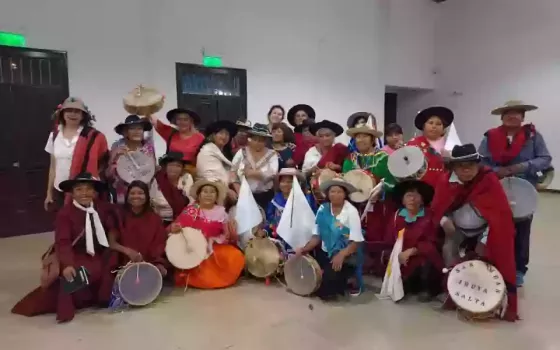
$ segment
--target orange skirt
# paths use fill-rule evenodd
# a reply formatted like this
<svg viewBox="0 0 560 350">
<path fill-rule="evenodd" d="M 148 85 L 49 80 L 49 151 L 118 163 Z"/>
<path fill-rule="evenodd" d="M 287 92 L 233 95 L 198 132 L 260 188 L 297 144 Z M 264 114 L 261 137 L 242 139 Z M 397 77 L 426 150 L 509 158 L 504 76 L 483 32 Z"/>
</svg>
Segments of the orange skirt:
<svg viewBox="0 0 560 350">
<path fill-rule="evenodd" d="M 188 270 L 177 270 L 174 276 L 175 282 L 175 286 L 182 287 L 188 286 L 203 289 L 215 289 L 228 287 L 236 283 L 244 268 L 245 264 L 244 254 L 236 247 L 228 244 L 214 244 L 213 249 L 213 254 L 201 263 L 198 267 Z"/>
</svg>

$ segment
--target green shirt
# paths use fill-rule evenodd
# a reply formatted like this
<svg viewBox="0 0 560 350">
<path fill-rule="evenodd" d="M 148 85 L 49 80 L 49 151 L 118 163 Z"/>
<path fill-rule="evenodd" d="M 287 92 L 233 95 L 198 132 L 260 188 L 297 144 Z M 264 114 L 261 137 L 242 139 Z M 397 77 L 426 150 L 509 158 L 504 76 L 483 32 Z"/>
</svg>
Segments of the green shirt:
<svg viewBox="0 0 560 350">
<path fill-rule="evenodd" d="M 378 179 L 384 179 L 384 190 L 390 192 L 394 188 L 396 181 L 392 174 L 389 172 L 388 165 L 388 159 L 389 157 L 387 153 L 382 151 L 378 151 L 370 154 L 361 154 L 357 152 L 351 153 L 345 160 L 342 167 L 342 173 L 345 173 L 351 170 L 360 169 L 368 171 Z"/>
</svg>

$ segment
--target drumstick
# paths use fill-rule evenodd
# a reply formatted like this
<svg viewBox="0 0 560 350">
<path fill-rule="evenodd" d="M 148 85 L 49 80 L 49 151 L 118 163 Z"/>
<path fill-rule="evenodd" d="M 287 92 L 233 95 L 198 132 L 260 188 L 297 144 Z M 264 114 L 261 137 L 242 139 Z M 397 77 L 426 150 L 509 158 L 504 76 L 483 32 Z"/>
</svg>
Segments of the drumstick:
<svg viewBox="0 0 560 350">
<path fill-rule="evenodd" d="M 137 270 L 136 279 L 135 283 L 138 284 L 140 283 L 139 274 L 139 268 L 140 264 L 137 264 Z"/>
<path fill-rule="evenodd" d="M 140 169 L 140 167 L 134 159 L 127 150 L 126 156 L 127 155 L 129 159 L 132 163 L 133 165 L 136 169 Z"/>
<path fill-rule="evenodd" d="M 360 219 L 363 220 L 367 214 L 368 211 L 373 207 L 373 203 L 371 202 L 371 198 L 373 198 L 373 196 L 378 194 L 383 189 L 384 179 L 380 179 L 382 180 L 372 189 L 368 198 L 366 206 L 364 210 Z"/>
</svg>

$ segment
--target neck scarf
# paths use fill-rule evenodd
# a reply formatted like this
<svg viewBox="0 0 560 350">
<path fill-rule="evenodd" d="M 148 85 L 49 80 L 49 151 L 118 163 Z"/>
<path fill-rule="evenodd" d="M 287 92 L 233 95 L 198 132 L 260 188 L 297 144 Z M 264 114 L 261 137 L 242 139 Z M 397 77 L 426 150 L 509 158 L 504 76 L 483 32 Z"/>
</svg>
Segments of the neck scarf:
<svg viewBox="0 0 560 350">
<path fill-rule="evenodd" d="M 86 213 L 85 233 L 86 243 L 86 252 L 92 256 L 96 255 L 95 254 L 94 243 L 93 235 L 95 235 L 99 244 L 105 247 L 109 247 L 109 246 L 105 231 L 103 227 L 99 216 L 97 212 L 94 208 L 93 203 L 88 207 L 84 207 L 74 200 L 73 205 Z"/>
<path fill-rule="evenodd" d="M 526 124 L 513 136 L 511 144 L 508 139 L 507 130 L 502 126 L 489 130 L 486 135 L 488 140 L 488 148 L 493 161 L 500 165 L 507 165 L 519 155 L 528 139 L 534 135 L 536 131 L 532 124 Z"/>
</svg>

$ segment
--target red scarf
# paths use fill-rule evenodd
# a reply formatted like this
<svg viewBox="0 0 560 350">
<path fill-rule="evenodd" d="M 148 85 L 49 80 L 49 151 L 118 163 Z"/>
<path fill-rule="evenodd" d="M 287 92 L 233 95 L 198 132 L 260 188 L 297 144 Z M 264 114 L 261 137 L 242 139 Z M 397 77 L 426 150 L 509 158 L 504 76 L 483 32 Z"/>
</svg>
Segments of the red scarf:
<svg viewBox="0 0 560 350">
<path fill-rule="evenodd" d="M 162 169 L 156 174 L 155 178 L 157 182 L 158 186 L 162 193 L 165 199 L 166 199 L 173 211 L 173 220 L 177 217 L 188 203 L 188 199 L 184 197 L 180 190 L 170 182 L 164 170 Z"/>
<path fill-rule="evenodd" d="M 494 162 L 500 165 L 507 165 L 520 154 L 527 140 L 534 136 L 536 132 L 534 125 L 528 124 L 522 127 L 513 137 L 511 144 L 509 142 L 507 135 L 506 128 L 502 126 L 489 130 L 486 134 L 488 142 L 488 148 Z"/>
<path fill-rule="evenodd" d="M 316 144 L 316 139 L 313 137 L 306 137 L 301 133 L 294 133 L 295 143 L 296 146 L 294 151 L 292 157 L 296 165 L 300 166 L 303 163 L 306 152 L 312 147 Z"/>
<path fill-rule="evenodd" d="M 508 307 L 505 318 L 511 321 L 517 320 L 516 265 L 515 267 L 514 244 L 515 230 L 512 217 L 513 216 L 508 200 L 496 175 L 489 168 L 483 167 L 472 181 L 465 186 L 454 182 L 449 182 L 449 176 L 442 176 L 436 187 L 435 194 L 431 207 L 433 214 L 434 225 L 438 227 L 442 216 L 466 203 L 471 203 L 480 213 L 488 223 L 489 229 L 486 247 L 486 258 L 500 271 L 507 285 L 508 293 Z"/>
<path fill-rule="evenodd" d="M 341 166 L 348 155 L 349 151 L 347 146 L 340 143 L 337 143 L 330 148 L 327 152 L 323 154 L 317 165 L 318 168 L 322 169 L 326 167 L 331 162 L 337 165 Z"/>
</svg>

